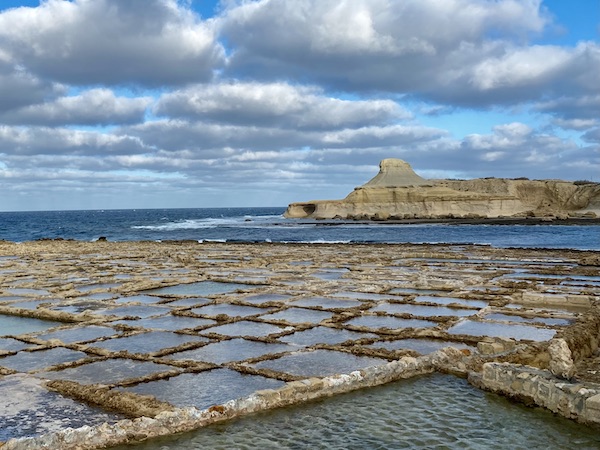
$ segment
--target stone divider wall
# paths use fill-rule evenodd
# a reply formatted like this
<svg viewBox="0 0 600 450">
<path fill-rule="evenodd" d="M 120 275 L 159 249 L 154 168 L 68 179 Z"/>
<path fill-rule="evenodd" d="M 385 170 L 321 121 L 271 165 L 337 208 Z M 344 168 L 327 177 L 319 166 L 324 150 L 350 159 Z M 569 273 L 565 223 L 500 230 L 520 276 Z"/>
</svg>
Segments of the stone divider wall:
<svg viewBox="0 0 600 450">
<path fill-rule="evenodd" d="M 465 355 L 455 348 L 446 348 L 432 354 L 416 358 L 406 357 L 384 364 L 345 374 L 321 378 L 312 378 L 291 382 L 279 389 L 258 391 L 248 396 L 203 410 L 192 407 L 163 412 L 153 418 L 142 417 L 131 420 L 123 420 L 111 425 L 105 423 L 96 427 L 85 426 L 75 429 L 69 428 L 37 437 L 12 439 L 0 446 L 1 450 L 30 450 L 42 448 L 68 450 L 88 450 L 145 440 L 151 438 L 189 431 L 221 421 L 252 413 L 295 404 L 378 385 L 433 372 L 438 369 L 455 365 Z"/>
<path fill-rule="evenodd" d="M 469 373 L 469 381 L 477 387 L 510 397 L 527 404 L 534 404 L 548 409 L 565 417 L 584 423 L 600 424 L 600 386 L 580 383 L 572 383 L 559 379 L 546 370 L 542 370 L 529 366 L 505 363 L 491 363 L 483 364 L 483 371 L 479 373 Z"/>
</svg>

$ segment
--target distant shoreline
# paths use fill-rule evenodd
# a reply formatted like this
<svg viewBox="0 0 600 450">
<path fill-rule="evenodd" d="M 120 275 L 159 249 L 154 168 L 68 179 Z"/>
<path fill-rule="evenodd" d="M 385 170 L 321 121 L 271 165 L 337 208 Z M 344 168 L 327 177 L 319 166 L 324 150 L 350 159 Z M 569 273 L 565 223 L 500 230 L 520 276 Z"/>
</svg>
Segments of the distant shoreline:
<svg viewBox="0 0 600 450">
<path fill-rule="evenodd" d="M 528 218 L 478 218 L 474 219 L 462 218 L 449 218 L 445 219 L 439 218 L 404 219 L 382 220 L 363 220 L 341 219 L 316 219 L 294 222 L 300 224 L 314 224 L 324 226 L 333 226 L 354 224 L 358 225 L 365 224 L 371 225 L 376 224 L 386 225 L 419 224 L 438 224 L 461 225 L 567 225 L 600 225 L 600 218 L 577 218 L 559 219 L 539 217 L 532 217 Z"/>
</svg>

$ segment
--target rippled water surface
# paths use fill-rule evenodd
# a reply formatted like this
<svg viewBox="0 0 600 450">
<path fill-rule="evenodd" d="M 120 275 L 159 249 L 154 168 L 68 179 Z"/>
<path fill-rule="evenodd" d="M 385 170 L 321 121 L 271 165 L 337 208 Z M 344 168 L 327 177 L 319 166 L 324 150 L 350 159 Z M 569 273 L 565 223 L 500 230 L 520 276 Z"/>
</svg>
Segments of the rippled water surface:
<svg viewBox="0 0 600 450">
<path fill-rule="evenodd" d="M 191 433 L 145 443 L 138 446 L 118 447 L 118 450 L 233 449 L 499 449 L 600 449 L 600 430 L 571 422 L 538 408 L 530 408 L 510 402 L 504 398 L 475 389 L 464 380 L 447 375 L 435 374 L 334 397 L 321 401 L 259 414 L 234 421 L 215 425 Z"/>
<path fill-rule="evenodd" d="M 600 242 L 597 238 L 599 225 L 580 226 L 570 225 L 497 225 L 397 224 L 372 222 L 300 220 L 282 218 L 285 207 L 275 208 L 220 208 L 74 211 L 0 212 L 0 239 L 19 242 L 45 238 L 58 238 L 84 240 L 94 240 L 102 236 L 111 241 L 168 240 L 200 240 L 248 242 L 383 242 L 470 243 L 489 244 L 496 247 L 527 247 L 574 248 L 600 250 Z"/>
</svg>

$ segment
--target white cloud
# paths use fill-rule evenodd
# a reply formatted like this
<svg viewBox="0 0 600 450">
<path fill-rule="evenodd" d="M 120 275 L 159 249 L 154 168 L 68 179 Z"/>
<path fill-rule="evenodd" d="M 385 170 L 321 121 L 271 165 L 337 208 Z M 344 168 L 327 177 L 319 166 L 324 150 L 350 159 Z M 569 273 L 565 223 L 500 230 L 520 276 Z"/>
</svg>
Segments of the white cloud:
<svg viewBox="0 0 600 450">
<path fill-rule="evenodd" d="M 352 127 L 384 123 L 413 117 L 410 113 L 391 100 L 379 100 L 349 101 L 326 96 L 321 89 L 313 86 L 293 86 L 286 83 L 231 82 L 206 85 L 196 85 L 163 95 L 158 102 L 155 109 L 156 114 L 177 118 L 222 122 L 241 125 L 272 126 L 317 130 L 344 127 Z"/>
<path fill-rule="evenodd" d="M 582 136 L 583 140 L 592 143 L 600 144 L 600 127 L 597 127 L 589 131 Z"/>
<path fill-rule="evenodd" d="M 476 65 L 473 70 L 473 84 L 478 89 L 484 91 L 508 87 L 531 86 L 536 86 L 541 83 L 546 84 L 557 72 L 566 68 L 573 58 L 570 51 L 559 47 L 543 46 L 533 46 L 528 48 L 512 50 L 498 58 L 489 58 Z"/>
<path fill-rule="evenodd" d="M 224 50 L 217 41 L 210 25 L 175 0 L 76 0 L 72 1 L 49 0 L 42 2 L 38 8 L 17 8 L 0 13 L 0 41 L 4 52 L 10 55 L 15 64 L 19 64 L 37 76 L 77 85 L 130 83 L 155 86 L 176 84 L 195 81 L 209 80 L 214 72 L 224 61 Z"/>
<path fill-rule="evenodd" d="M 565 129 L 580 130 L 586 130 L 594 127 L 600 124 L 600 119 L 555 119 L 551 122 L 557 126 Z"/>
<path fill-rule="evenodd" d="M 242 204 L 248 198 L 268 198 L 281 203 L 297 200 L 299 187 L 307 198 L 330 198 L 344 195 L 376 174 L 378 161 L 391 156 L 407 160 L 421 173 L 463 177 L 492 176 L 581 179 L 600 169 L 600 83 L 600 42 L 584 41 L 571 45 L 546 45 L 537 39 L 553 25 L 540 0 L 233 0 L 224 2 L 221 16 L 204 22 L 192 9 L 189 0 L 47 0 L 38 7 L 0 11 L 0 187 L 15 194 L 27 192 L 45 199 L 53 193 L 81 193 L 82 198 L 114 199 L 119 203 L 129 191 L 130 205 L 163 206 L 182 206 L 199 205 L 221 204 L 225 197 Z"/>
<path fill-rule="evenodd" d="M 475 134 L 467 136 L 462 142 L 457 156 L 453 159 L 453 163 L 463 164 L 473 172 L 479 171 L 480 176 L 552 178 L 571 179 L 577 178 L 577 171 L 570 167 L 564 166 L 566 161 L 572 162 L 581 161 L 587 159 L 586 151 L 578 146 L 572 140 L 560 138 L 555 135 L 537 132 L 529 126 L 521 123 L 512 123 L 494 127 L 491 135 Z"/>
<path fill-rule="evenodd" d="M 94 156 L 100 159 L 104 156 L 110 154 L 124 154 L 145 152 L 149 149 L 137 138 L 123 135 L 106 134 L 90 131 L 63 129 L 57 129 L 45 127 L 19 127 L 0 125 L 0 156 L 5 155 L 83 155 Z"/>
<path fill-rule="evenodd" d="M 589 119 L 595 120 L 600 118 L 600 91 L 599 93 L 579 96 L 568 96 L 562 95 L 555 98 L 538 103 L 535 107 L 539 112 L 546 112 L 563 119 L 578 119 L 582 120 Z"/>
<path fill-rule="evenodd" d="M 74 96 L 61 97 L 51 101 L 26 106 L 0 115 L 0 121 L 8 124 L 31 125 L 45 125 L 43 126 L 72 124 L 87 125 L 101 125 L 134 123 L 143 121 L 147 106 L 153 101 L 150 97 L 138 98 L 116 97 L 110 89 L 93 89 Z"/>
<path fill-rule="evenodd" d="M 415 90 L 435 96 L 436 91 L 447 84 L 463 83 L 470 67 L 506 53 L 508 44 L 488 37 L 492 33 L 511 39 L 521 39 L 529 33 L 541 32 L 548 20 L 540 10 L 538 0 L 517 1 L 513 0 L 489 1 L 449 0 L 442 2 L 434 0 L 410 0 L 399 2 L 388 0 L 361 1 L 305 0 L 290 2 L 279 0 L 245 2 L 228 10 L 220 24 L 223 35 L 235 46 L 231 62 L 232 71 L 247 72 L 256 77 L 264 73 L 274 76 L 292 76 L 296 73 L 343 88 L 405 92 Z"/>
<path fill-rule="evenodd" d="M 584 41 L 574 48 L 526 44 L 531 36 L 539 36 L 552 21 L 539 0 L 406 0 L 401 2 L 389 0 L 300 0 L 292 2 L 281 0 L 262 0 L 254 2 L 234 2 L 219 22 L 221 33 L 233 47 L 227 72 L 236 77 L 305 79 L 337 89 L 364 92 L 380 91 L 395 93 L 407 93 L 420 98 L 458 105 L 482 106 L 539 100 L 558 91 L 580 95 L 598 90 L 597 75 L 600 69 L 599 45 Z"/>
<path fill-rule="evenodd" d="M 27 72 L 21 68 L 5 62 L 0 59 L 0 114 L 10 110 L 42 102 L 65 93 L 66 88 L 56 83 L 45 81 Z"/>
</svg>

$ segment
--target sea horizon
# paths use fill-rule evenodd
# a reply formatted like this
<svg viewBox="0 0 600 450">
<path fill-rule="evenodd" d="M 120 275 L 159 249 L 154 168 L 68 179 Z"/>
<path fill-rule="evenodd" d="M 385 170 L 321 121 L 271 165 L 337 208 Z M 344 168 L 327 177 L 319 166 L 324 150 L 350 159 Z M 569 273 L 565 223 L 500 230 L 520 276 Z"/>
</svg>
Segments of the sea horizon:
<svg viewBox="0 0 600 450">
<path fill-rule="evenodd" d="M 111 241 L 144 241 L 191 240 L 201 242 L 243 242 L 254 243 L 267 242 L 290 243 L 391 244 L 408 243 L 447 244 L 457 245 L 464 244 L 488 245 L 500 248 L 567 248 L 581 250 L 600 250 L 600 224 L 595 220 L 581 224 L 563 224 L 524 220 L 506 223 L 496 223 L 492 221 L 479 221 L 472 223 L 439 220 L 433 221 L 384 222 L 341 220 L 292 219 L 284 218 L 285 207 L 220 207 L 216 208 L 166 208 L 63 210 L 0 212 L 0 239 L 15 242 L 22 242 L 43 239 L 71 239 L 85 241 L 104 239 Z"/>
</svg>

